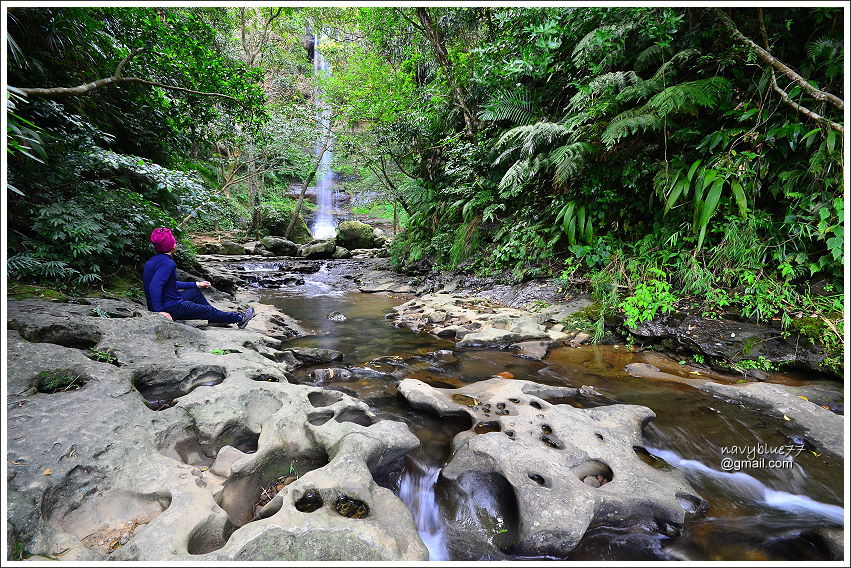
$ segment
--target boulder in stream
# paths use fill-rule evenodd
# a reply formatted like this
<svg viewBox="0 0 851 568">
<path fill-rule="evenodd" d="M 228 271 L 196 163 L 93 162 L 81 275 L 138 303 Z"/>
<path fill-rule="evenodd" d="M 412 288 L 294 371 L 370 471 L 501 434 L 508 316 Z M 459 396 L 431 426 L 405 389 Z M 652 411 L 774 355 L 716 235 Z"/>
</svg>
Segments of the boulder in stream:
<svg viewBox="0 0 851 568">
<path fill-rule="evenodd" d="M 656 415 L 644 406 L 618 404 L 580 409 L 566 404 L 552 404 L 546 400 L 577 397 L 577 389 L 542 385 L 528 381 L 493 378 L 455 389 L 437 389 L 413 378 L 401 381 L 398 392 L 415 408 L 430 410 L 442 416 L 470 416 L 471 428 L 456 435 L 452 443 L 452 456 L 440 475 L 435 491 L 446 509 L 451 532 L 521 554 L 565 557 L 578 543 L 592 523 L 618 527 L 636 527 L 676 537 L 689 516 L 703 508 L 704 502 L 676 468 L 658 469 L 644 462 L 633 448 L 643 448 L 642 428 Z M 492 511 L 488 522 L 482 521 L 481 511 Z"/>
</svg>

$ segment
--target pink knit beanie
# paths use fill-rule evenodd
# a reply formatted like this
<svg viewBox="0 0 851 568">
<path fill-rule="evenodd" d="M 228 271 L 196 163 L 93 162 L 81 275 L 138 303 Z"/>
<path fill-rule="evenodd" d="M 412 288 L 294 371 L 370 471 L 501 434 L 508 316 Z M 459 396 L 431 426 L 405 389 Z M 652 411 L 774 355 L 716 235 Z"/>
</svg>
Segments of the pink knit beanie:
<svg viewBox="0 0 851 568">
<path fill-rule="evenodd" d="M 165 253 L 176 247 L 176 240 L 169 228 L 157 228 L 151 233 L 150 241 L 152 242 L 157 253 Z"/>
</svg>

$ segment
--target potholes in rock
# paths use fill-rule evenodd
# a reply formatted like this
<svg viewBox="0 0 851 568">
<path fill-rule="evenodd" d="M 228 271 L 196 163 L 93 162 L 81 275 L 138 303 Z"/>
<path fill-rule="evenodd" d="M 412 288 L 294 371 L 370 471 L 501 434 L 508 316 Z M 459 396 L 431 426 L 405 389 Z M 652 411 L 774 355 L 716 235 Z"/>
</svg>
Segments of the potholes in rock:
<svg viewBox="0 0 851 568">
<path fill-rule="evenodd" d="M 547 483 L 544 477 L 538 474 L 533 473 L 529 473 L 528 475 L 529 479 L 533 481 L 539 485 L 542 486 L 546 487 Z"/>
<path fill-rule="evenodd" d="M 346 408 L 334 418 L 338 423 L 347 422 L 354 423 L 366 427 L 368 427 L 376 423 L 375 419 L 369 416 L 366 412 L 361 409 L 355 408 Z"/>
<path fill-rule="evenodd" d="M 480 402 L 474 397 L 467 395 L 458 393 L 451 395 L 451 399 L 455 402 L 462 405 L 470 407 L 477 406 Z"/>
<path fill-rule="evenodd" d="M 560 450 L 565 448 L 560 439 L 554 434 L 544 434 L 540 439 L 544 444 L 551 448 Z"/>
<path fill-rule="evenodd" d="M 187 374 L 185 370 L 175 369 L 143 369 L 133 374 L 132 381 L 133 385 L 143 397 L 147 406 L 153 410 L 162 410 L 173 406 L 177 399 L 186 395 L 199 386 L 212 386 L 220 383 L 227 377 L 224 367 L 210 365 L 192 368 Z"/>
<path fill-rule="evenodd" d="M 294 505 L 297 510 L 301 512 L 308 513 L 313 512 L 322 507 L 324 503 L 321 495 L 318 490 L 309 487 L 302 495 L 299 499 L 295 501 Z"/>
<path fill-rule="evenodd" d="M 60 531 L 69 533 L 78 537 L 86 547 L 106 556 L 118 549 L 132 539 L 138 528 L 149 523 L 171 505 L 171 496 L 167 493 L 141 493 L 125 490 L 109 490 L 99 494 L 93 487 L 97 485 L 89 475 L 91 469 L 74 468 L 64 484 L 46 490 L 42 503 L 42 514 L 48 525 Z"/>
<path fill-rule="evenodd" d="M 344 397 L 338 392 L 330 392 L 322 390 L 324 391 L 314 391 L 308 394 L 308 399 L 311 405 L 316 408 L 321 407 L 329 406 L 341 401 Z"/>
<path fill-rule="evenodd" d="M 245 454 L 251 454 L 256 452 L 258 448 L 259 433 L 252 430 L 245 424 L 235 421 L 225 425 L 217 436 L 204 435 L 195 428 L 188 428 L 182 431 L 169 433 L 160 445 L 159 452 L 166 456 L 196 467 L 212 467 L 221 449 L 228 445 Z"/>
<path fill-rule="evenodd" d="M 479 422 L 473 427 L 473 431 L 477 434 L 484 434 L 492 432 L 501 432 L 501 424 L 497 421 L 482 421 L 484 422 Z"/>
<path fill-rule="evenodd" d="M 36 375 L 34 385 L 37 391 L 43 393 L 50 394 L 80 389 L 92 378 L 85 373 L 76 369 L 62 368 L 42 371 Z"/>
<path fill-rule="evenodd" d="M 65 324 L 53 324 L 47 327 L 29 328 L 14 320 L 9 322 L 9 328 L 17 330 L 24 339 L 31 342 L 50 343 L 71 348 L 87 350 L 94 348 L 102 338 L 101 332 L 84 325 L 72 322 Z"/>
<path fill-rule="evenodd" d="M 597 460 L 588 460 L 571 468 L 571 471 L 585 484 L 595 488 L 598 488 L 612 481 L 613 475 L 611 468 L 602 462 Z"/>
<path fill-rule="evenodd" d="M 308 423 L 315 426 L 320 426 L 324 424 L 330 420 L 334 415 L 333 411 L 328 410 L 328 411 L 315 412 L 308 415 L 307 418 Z"/>
<path fill-rule="evenodd" d="M 215 516 L 207 522 L 200 525 L 190 534 L 187 547 L 189 554 L 194 555 L 206 554 L 220 549 L 225 546 L 230 537 L 237 527 L 231 523 L 227 517 L 223 516 Z"/>
<path fill-rule="evenodd" d="M 361 519 L 370 515 L 370 509 L 366 503 L 358 499 L 342 494 L 340 494 L 336 500 L 334 506 L 335 510 L 342 516 L 357 519 Z"/>
<path fill-rule="evenodd" d="M 262 460 L 255 463 L 249 468 L 235 473 L 224 482 L 220 496 L 220 505 L 228 515 L 231 523 L 239 527 L 259 518 L 264 518 L 273 514 L 282 506 L 283 500 L 278 495 L 290 483 L 283 483 L 290 477 L 298 478 L 310 471 L 328 465 L 328 456 L 320 450 L 312 454 L 305 454 L 290 456 L 282 449 L 268 452 Z"/>
<path fill-rule="evenodd" d="M 122 366 L 113 350 L 108 349 L 104 350 L 92 348 L 83 353 L 86 357 L 94 361 L 111 364 L 117 367 Z"/>
<path fill-rule="evenodd" d="M 233 422 L 225 427 L 217 437 L 215 441 L 216 451 L 225 446 L 231 446 L 246 454 L 252 454 L 257 452 L 260 432 L 254 432 L 245 425 L 239 422 Z"/>
</svg>

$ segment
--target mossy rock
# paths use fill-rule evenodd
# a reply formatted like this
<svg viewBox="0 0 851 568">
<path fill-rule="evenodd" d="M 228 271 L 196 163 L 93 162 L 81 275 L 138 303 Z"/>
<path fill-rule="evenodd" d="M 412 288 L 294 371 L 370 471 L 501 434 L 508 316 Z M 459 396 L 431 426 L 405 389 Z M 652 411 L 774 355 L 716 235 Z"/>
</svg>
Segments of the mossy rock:
<svg viewBox="0 0 851 568">
<path fill-rule="evenodd" d="M 292 211 L 273 210 L 264 216 L 261 222 L 261 230 L 268 235 L 284 235 L 290 222 Z M 289 240 L 298 244 L 304 244 L 310 242 L 313 238 L 311 233 L 302 216 L 299 215 L 287 240 Z"/>
<path fill-rule="evenodd" d="M 370 225 L 356 221 L 345 221 L 340 223 L 337 229 L 336 239 L 338 246 L 346 248 L 350 250 L 368 248 L 375 248 L 375 237 L 373 229 Z"/>
<path fill-rule="evenodd" d="M 37 391 L 50 394 L 63 391 L 80 389 L 90 378 L 78 370 L 64 368 L 42 371 L 37 374 L 35 386 Z"/>
</svg>

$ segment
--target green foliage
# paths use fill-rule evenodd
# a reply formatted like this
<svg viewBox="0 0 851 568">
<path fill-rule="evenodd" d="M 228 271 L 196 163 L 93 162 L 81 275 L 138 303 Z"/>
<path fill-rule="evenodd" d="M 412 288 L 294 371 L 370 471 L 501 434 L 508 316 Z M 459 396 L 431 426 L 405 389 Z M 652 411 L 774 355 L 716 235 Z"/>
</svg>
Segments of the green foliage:
<svg viewBox="0 0 851 568">
<path fill-rule="evenodd" d="M 103 350 L 92 348 L 90 351 L 90 358 L 94 360 L 99 362 L 103 362 L 111 364 L 117 364 L 118 360 L 116 356 L 107 350 Z"/>
<path fill-rule="evenodd" d="M 53 369 L 39 372 L 36 376 L 36 388 L 39 392 L 46 393 L 54 393 L 60 391 L 75 390 L 81 388 L 86 381 L 84 374 L 72 369 Z"/>
<path fill-rule="evenodd" d="M 624 299 L 620 306 L 626 316 L 625 325 L 630 328 L 636 328 L 639 322 L 652 321 L 658 312 L 667 313 L 673 311 L 678 299 L 671 291 L 671 287 L 666 278 L 666 273 L 659 271 L 655 271 L 658 277 L 638 284 L 635 288 L 633 295 Z"/>
<path fill-rule="evenodd" d="M 763 356 L 760 356 L 756 359 L 744 359 L 737 361 L 733 364 L 733 368 L 734 368 L 740 371 L 752 370 L 771 371 L 777 370 L 778 366 Z"/>
</svg>

